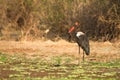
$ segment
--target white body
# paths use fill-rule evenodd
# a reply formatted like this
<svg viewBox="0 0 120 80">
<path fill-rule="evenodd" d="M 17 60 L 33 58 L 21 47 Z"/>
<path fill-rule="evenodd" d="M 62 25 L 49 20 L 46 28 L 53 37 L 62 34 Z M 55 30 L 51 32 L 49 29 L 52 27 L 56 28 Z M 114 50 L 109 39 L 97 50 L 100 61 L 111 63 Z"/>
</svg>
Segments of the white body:
<svg viewBox="0 0 120 80">
<path fill-rule="evenodd" d="M 76 37 L 80 38 L 79 37 L 79 36 L 84 35 L 86 35 L 84 33 L 79 31 L 78 33 L 77 31 Z"/>
</svg>

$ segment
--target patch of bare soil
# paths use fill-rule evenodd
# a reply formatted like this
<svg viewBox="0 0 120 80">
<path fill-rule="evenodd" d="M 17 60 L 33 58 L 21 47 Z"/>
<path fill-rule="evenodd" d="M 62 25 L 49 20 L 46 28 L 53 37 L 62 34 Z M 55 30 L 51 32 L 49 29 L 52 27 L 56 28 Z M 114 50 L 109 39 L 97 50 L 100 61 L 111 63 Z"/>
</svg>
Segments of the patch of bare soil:
<svg viewBox="0 0 120 80">
<path fill-rule="evenodd" d="M 11 70 L 5 70 L 4 68 L 10 69 L 9 68 L 11 67 L 7 65 L 3 65 L 5 66 L 0 66 L 0 77 L 9 78 L 9 74 L 14 74 L 18 72 Z"/>
<path fill-rule="evenodd" d="M 27 57 L 30 57 L 34 55 L 39 55 L 43 57 L 59 56 L 63 55 L 62 56 L 66 55 L 70 56 L 74 56 L 74 57 L 78 58 L 78 47 L 76 43 L 70 43 L 66 41 L 62 40 L 61 40 L 57 42 L 53 42 L 48 40 L 49 41 L 33 41 L 35 42 L 29 41 L 23 42 L 7 41 L 0 41 L 0 52 L 6 53 L 9 54 L 24 54 L 22 53 L 26 54 Z M 90 41 L 90 54 L 89 56 L 85 56 L 86 58 L 86 60 L 91 61 L 97 61 L 104 62 L 117 59 L 120 59 L 120 45 L 119 46 L 120 42 L 117 44 L 117 46 L 115 44 L 108 42 L 96 42 Z M 81 51 L 81 58 L 82 56 L 82 49 Z"/>
</svg>

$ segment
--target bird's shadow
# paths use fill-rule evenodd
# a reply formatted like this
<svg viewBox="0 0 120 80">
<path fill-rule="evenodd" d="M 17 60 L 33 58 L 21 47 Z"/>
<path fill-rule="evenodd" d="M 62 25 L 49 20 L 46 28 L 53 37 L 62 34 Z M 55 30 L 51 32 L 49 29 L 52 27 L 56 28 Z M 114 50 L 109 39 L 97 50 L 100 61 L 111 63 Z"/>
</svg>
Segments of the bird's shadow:
<svg viewBox="0 0 120 80">
<path fill-rule="evenodd" d="M 85 62 L 78 63 L 80 64 L 76 63 L 78 64 L 73 63 L 67 64 L 55 64 L 51 66 L 57 67 L 66 66 L 67 67 L 71 67 L 82 66 L 89 65 L 89 63 L 84 61 Z"/>
</svg>

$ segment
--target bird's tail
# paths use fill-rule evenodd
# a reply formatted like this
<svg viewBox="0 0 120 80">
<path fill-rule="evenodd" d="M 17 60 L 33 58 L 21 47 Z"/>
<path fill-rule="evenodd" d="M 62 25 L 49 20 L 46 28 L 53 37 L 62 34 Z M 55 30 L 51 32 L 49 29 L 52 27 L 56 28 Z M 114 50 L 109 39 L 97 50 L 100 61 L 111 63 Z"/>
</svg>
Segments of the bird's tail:
<svg viewBox="0 0 120 80">
<path fill-rule="evenodd" d="M 85 49 L 86 56 L 87 55 L 91 54 L 90 53 L 90 48 L 89 47 Z"/>
</svg>

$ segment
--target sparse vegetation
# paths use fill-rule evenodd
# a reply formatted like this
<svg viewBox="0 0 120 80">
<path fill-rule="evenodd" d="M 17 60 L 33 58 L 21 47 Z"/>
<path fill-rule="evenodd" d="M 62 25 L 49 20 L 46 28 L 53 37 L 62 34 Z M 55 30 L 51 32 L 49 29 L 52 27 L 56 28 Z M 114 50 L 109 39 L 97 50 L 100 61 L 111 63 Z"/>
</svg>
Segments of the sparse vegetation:
<svg viewBox="0 0 120 80">
<path fill-rule="evenodd" d="M 119 47 L 115 47 L 110 44 L 101 42 L 102 43 L 94 42 L 90 42 L 91 48 L 91 52 L 89 56 L 85 56 L 85 62 L 82 62 L 82 53 L 81 56 L 81 62 L 79 66 L 78 65 L 78 55 L 76 50 L 77 48 L 77 43 L 75 46 L 75 43 L 69 43 L 66 41 L 50 42 L 52 41 L 40 42 L 24 42 L 6 41 L 3 44 L 3 40 L 2 43 L 0 42 L 0 67 L 0 79 L 5 79 L 9 80 L 14 79 L 23 80 L 73 80 L 77 79 L 84 80 L 92 79 L 97 80 L 105 79 L 110 80 L 115 80 L 120 78 L 120 53 Z M 15 46 L 17 45 L 18 47 Z M 9 43 L 9 47 L 8 45 Z M 97 49 L 96 47 L 97 45 Z"/>
<path fill-rule="evenodd" d="M 120 4 L 119 6 L 120 1 L 118 0 L 100 0 L 102 1 L 94 0 L 47 0 L 14 0 L 10 1 L 6 0 L 1 0 L 0 3 L 1 7 L 0 5 L 0 39 L 3 40 L 28 40 L 43 39 L 45 38 L 53 40 L 58 40 L 59 38 L 66 39 L 67 39 L 67 34 L 68 28 L 70 28 L 73 24 L 75 21 L 79 21 L 81 25 L 80 27 L 81 31 L 85 32 L 90 38 L 92 40 L 105 41 L 109 40 L 110 41 L 114 39 L 115 40 L 119 39 L 120 31 Z M 46 30 L 49 29 L 49 32 L 45 34 L 45 30 Z"/>
<path fill-rule="evenodd" d="M 78 79 L 83 80 L 119 80 L 120 78 L 120 21 L 120 0 L 0 0 L 0 80 L 57 80 L 74 80 Z M 89 37 L 90 41 L 90 56 L 85 56 L 85 62 L 81 62 L 79 66 L 75 64 L 78 63 L 77 45 L 74 43 L 70 43 L 65 40 L 68 40 L 68 29 L 73 25 L 75 21 L 81 22 L 80 23 L 79 29 L 83 32 Z M 114 43 L 110 43 L 110 41 L 115 41 Z M 80 50 L 81 54 L 83 52 Z"/>
<path fill-rule="evenodd" d="M 93 62 L 88 62 L 78 65 L 80 66 L 73 64 L 67 63 L 67 65 L 63 64 L 62 64 L 59 66 L 55 66 L 56 63 L 55 63 L 49 62 L 53 60 L 52 59 L 49 61 L 46 61 L 51 63 L 53 64 L 49 65 L 48 63 L 46 64 L 41 64 L 42 62 L 40 58 L 39 59 L 35 59 L 36 57 L 33 59 L 34 58 L 29 59 L 21 57 L 15 56 L 6 55 L 1 53 L 0 56 L 0 73 L 3 73 L 1 74 L 0 75 L 0 79 L 5 79 L 9 80 L 14 79 L 22 80 L 20 79 L 29 80 L 68 80 L 79 79 L 83 80 L 92 79 L 98 80 L 102 79 L 111 80 L 115 80 L 120 78 L 120 60 L 115 61 L 111 62 L 104 63 L 104 62 L 99 63 Z M 65 56 L 61 56 L 61 58 L 65 58 Z M 53 59 L 56 60 L 58 63 L 58 56 L 57 59 Z"/>
</svg>

